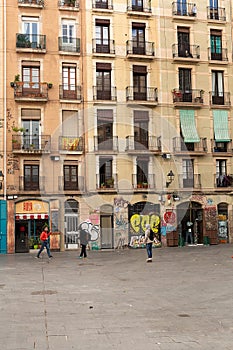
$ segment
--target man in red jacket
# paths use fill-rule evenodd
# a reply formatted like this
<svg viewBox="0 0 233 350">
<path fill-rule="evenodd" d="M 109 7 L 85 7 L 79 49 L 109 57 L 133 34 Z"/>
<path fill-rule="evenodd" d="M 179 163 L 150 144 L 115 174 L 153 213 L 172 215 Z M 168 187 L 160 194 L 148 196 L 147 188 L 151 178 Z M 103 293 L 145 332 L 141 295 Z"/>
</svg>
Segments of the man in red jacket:
<svg viewBox="0 0 233 350">
<path fill-rule="evenodd" d="M 40 239 L 42 243 L 41 247 L 36 257 L 36 258 L 40 258 L 40 254 L 44 249 L 45 247 L 47 251 L 47 253 L 49 258 L 52 258 L 52 256 L 50 252 L 49 244 L 48 240 L 50 235 L 50 232 L 48 232 L 48 228 L 49 227 L 45 226 L 43 231 L 40 236 Z"/>
</svg>

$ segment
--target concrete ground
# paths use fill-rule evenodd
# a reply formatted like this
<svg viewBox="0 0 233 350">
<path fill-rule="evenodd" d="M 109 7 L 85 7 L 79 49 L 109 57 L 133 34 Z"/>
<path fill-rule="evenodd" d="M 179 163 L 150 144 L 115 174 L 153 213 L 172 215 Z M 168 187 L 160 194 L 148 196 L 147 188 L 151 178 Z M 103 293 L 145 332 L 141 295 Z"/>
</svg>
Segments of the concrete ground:
<svg viewBox="0 0 233 350">
<path fill-rule="evenodd" d="M 153 250 L 153 263 L 146 263 L 146 250 L 129 249 L 114 251 L 90 251 L 86 260 L 77 259 L 78 252 L 53 252 L 54 258 L 51 262 L 44 252 L 41 260 L 34 259 L 35 254 L 0 255 L 0 350 L 71 350 L 108 350 L 112 349 L 127 350 L 179 350 L 188 349 L 215 350 L 233 349 L 233 261 L 233 245 L 220 245 L 207 247 L 201 246 L 177 248 L 159 248 Z"/>
</svg>

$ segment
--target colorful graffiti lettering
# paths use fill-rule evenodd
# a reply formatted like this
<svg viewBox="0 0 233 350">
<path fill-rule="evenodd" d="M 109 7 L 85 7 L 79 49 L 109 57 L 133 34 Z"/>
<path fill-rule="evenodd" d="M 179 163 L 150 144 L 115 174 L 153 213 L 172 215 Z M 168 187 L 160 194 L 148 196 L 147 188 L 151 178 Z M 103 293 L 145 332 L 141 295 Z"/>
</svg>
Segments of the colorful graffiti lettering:
<svg viewBox="0 0 233 350">
<path fill-rule="evenodd" d="M 94 225 L 89 221 L 84 221 L 81 223 L 80 224 L 79 228 L 87 232 L 91 235 L 91 241 L 96 241 L 99 237 L 99 225 Z"/>
<path fill-rule="evenodd" d="M 157 214 L 147 215 L 146 215 L 135 214 L 131 216 L 130 221 L 131 226 L 133 230 L 137 233 L 139 233 L 140 229 L 145 232 L 146 226 L 149 223 L 152 230 L 154 233 L 158 233 L 158 229 L 160 222 L 160 218 Z"/>
</svg>

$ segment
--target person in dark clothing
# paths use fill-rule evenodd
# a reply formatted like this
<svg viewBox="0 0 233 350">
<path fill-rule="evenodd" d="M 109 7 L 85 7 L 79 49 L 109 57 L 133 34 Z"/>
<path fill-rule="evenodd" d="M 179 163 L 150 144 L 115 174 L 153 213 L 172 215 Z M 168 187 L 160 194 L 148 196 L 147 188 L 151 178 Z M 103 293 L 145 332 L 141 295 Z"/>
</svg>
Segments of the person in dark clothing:
<svg viewBox="0 0 233 350">
<path fill-rule="evenodd" d="M 86 249 L 86 247 L 90 239 L 90 237 L 88 236 L 90 236 L 88 232 L 82 229 L 80 229 L 80 238 L 81 250 L 79 258 L 85 257 L 84 258 L 88 257 L 87 256 Z"/>
</svg>

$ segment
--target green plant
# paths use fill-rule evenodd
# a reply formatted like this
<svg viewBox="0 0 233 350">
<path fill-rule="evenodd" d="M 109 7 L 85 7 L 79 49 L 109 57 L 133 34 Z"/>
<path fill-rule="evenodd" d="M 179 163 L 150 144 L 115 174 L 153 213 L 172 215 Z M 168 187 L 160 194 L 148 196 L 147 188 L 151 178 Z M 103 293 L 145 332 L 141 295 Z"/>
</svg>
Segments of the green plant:
<svg viewBox="0 0 233 350">
<path fill-rule="evenodd" d="M 19 132 L 25 132 L 26 130 L 22 127 L 20 128 L 16 127 L 12 127 L 12 129 L 13 131 L 18 133 Z"/>
<path fill-rule="evenodd" d="M 20 82 L 20 74 L 16 74 L 18 75 L 15 75 L 14 82 Z"/>
<path fill-rule="evenodd" d="M 114 178 L 108 178 L 106 181 L 107 186 L 112 187 L 113 187 L 114 183 Z"/>
</svg>

